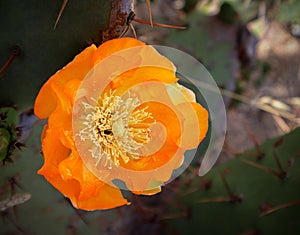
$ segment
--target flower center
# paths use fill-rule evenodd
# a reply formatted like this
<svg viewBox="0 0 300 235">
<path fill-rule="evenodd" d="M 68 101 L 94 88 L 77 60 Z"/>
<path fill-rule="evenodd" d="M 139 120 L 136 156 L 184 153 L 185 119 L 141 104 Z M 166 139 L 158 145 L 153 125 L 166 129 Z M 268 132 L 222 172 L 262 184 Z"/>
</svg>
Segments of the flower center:
<svg viewBox="0 0 300 235">
<path fill-rule="evenodd" d="M 123 99 L 119 96 L 114 95 L 114 92 L 110 92 L 109 94 L 105 93 L 103 97 L 98 102 L 97 106 L 94 107 L 87 103 L 83 103 L 85 110 L 90 110 L 89 114 L 87 114 L 83 123 L 85 127 L 78 133 L 82 141 L 88 139 L 93 142 L 94 148 L 89 150 L 96 161 L 97 166 L 102 159 L 104 165 L 111 169 L 113 164 L 118 167 L 120 164 L 120 159 L 122 159 L 124 163 L 128 163 L 130 159 L 136 159 L 140 158 L 139 149 L 150 141 L 150 127 L 155 121 L 151 113 L 147 112 L 147 107 L 139 109 L 137 107 L 141 104 L 138 98 L 130 98 Z"/>
</svg>

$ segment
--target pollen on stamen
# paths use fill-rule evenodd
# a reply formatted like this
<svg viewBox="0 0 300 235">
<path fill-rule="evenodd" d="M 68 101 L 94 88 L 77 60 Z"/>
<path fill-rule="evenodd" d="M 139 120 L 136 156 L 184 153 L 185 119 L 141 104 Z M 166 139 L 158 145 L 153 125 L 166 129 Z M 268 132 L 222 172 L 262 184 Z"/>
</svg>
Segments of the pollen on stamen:
<svg viewBox="0 0 300 235">
<path fill-rule="evenodd" d="M 139 109 L 140 101 L 138 98 L 122 98 L 116 95 L 111 90 L 109 93 L 105 93 L 101 99 L 100 98 L 95 107 L 85 102 L 81 102 L 84 109 L 88 114 L 84 118 L 82 122 L 84 128 L 80 130 L 77 136 L 79 136 L 81 141 L 91 141 L 94 148 L 89 150 L 91 156 L 95 161 L 96 166 L 100 165 L 112 169 L 113 166 L 117 167 L 120 165 L 120 161 L 127 163 L 131 160 L 139 159 L 140 157 L 138 150 L 151 140 L 150 127 L 155 121 L 151 113 L 147 111 L 147 107 Z"/>
</svg>

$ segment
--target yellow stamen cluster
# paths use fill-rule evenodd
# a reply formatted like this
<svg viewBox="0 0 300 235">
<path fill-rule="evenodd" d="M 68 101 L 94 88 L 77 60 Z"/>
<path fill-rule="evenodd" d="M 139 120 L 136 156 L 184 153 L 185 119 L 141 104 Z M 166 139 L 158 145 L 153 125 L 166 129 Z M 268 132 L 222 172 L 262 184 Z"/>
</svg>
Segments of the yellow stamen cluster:
<svg viewBox="0 0 300 235">
<path fill-rule="evenodd" d="M 119 96 L 115 95 L 113 91 L 108 94 L 106 92 L 103 97 L 98 102 L 97 106 L 94 107 L 87 103 L 83 103 L 85 110 L 89 111 L 83 123 L 86 127 L 80 131 L 79 136 L 84 141 L 88 139 L 92 142 L 94 147 L 90 150 L 92 157 L 96 159 L 96 164 L 97 166 L 102 159 L 104 162 L 104 166 L 111 169 L 113 164 L 117 167 L 121 164 L 119 159 L 122 159 L 125 164 L 131 159 L 138 159 L 141 155 L 137 152 L 141 147 L 150 141 L 150 127 L 154 122 L 152 114 L 146 111 L 147 107 L 145 108 L 138 109 L 140 102 L 138 98 L 130 98 L 123 99 Z"/>
</svg>

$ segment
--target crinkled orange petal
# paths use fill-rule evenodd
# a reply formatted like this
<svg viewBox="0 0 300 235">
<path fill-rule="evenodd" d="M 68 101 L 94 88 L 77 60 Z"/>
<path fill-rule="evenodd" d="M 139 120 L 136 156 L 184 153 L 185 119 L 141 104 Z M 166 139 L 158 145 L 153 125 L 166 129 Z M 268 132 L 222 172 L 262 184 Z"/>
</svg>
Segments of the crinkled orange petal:
<svg viewBox="0 0 300 235">
<path fill-rule="evenodd" d="M 183 103 L 176 105 L 176 106 L 183 116 L 183 123 L 182 138 L 178 139 L 177 143 L 179 147 L 183 148 L 184 149 L 191 149 L 196 148 L 206 135 L 208 128 L 208 114 L 207 110 L 203 108 L 200 104 L 193 102 L 186 102 L 188 103 Z"/>
<path fill-rule="evenodd" d="M 155 169 L 169 161 L 176 152 L 178 148 L 175 140 L 179 139 L 180 133 L 180 125 L 176 115 L 172 110 L 165 105 L 161 103 L 155 102 L 150 102 L 140 105 L 141 108 L 148 106 L 147 111 L 151 113 L 156 121 L 162 124 L 166 129 L 167 134 L 167 138 L 164 144 L 159 151 L 149 156 L 142 157 L 137 160 L 132 160 L 122 166 L 125 168 L 138 171 L 143 171 Z"/>
<path fill-rule="evenodd" d="M 60 162 L 67 158 L 70 152 L 69 149 L 62 145 L 61 141 L 56 137 L 59 135 L 58 130 L 54 128 L 51 129 L 47 128 L 44 132 L 44 137 L 42 143 L 43 155 L 45 156 L 44 163 L 42 167 L 37 173 L 42 175 L 56 188 L 60 191 L 66 196 L 73 200 L 77 198 L 80 192 L 80 187 L 77 181 L 71 179 L 71 180 L 64 181 L 61 176 L 58 170 L 58 166 Z"/>
<path fill-rule="evenodd" d="M 149 171 L 147 172 L 141 172 L 138 176 L 136 175 L 132 175 L 126 174 L 126 176 L 121 176 L 122 179 L 126 178 L 127 179 L 123 182 L 126 184 L 127 189 L 131 191 L 132 192 L 137 192 L 140 194 L 145 191 L 145 192 L 153 189 L 152 185 L 150 185 L 151 182 L 153 178 L 153 172 Z M 120 176 L 120 172 L 117 172 L 117 174 L 116 178 L 119 178 Z"/>
<path fill-rule="evenodd" d="M 147 112 L 151 113 L 156 121 L 162 124 L 166 129 L 167 134 L 167 138 L 164 144 L 159 151 L 154 154 L 149 156 L 143 157 L 137 160 L 131 161 L 122 167 L 130 169 L 139 170 L 146 170 L 155 169 L 165 164 L 175 155 L 177 150 L 178 150 L 177 141 L 180 138 L 183 125 L 184 116 L 182 114 L 172 103 L 168 95 L 166 86 L 162 83 L 149 84 L 142 84 L 134 89 L 131 90 L 132 94 L 136 95 L 144 103 L 138 108 L 141 109 L 148 106 Z M 157 100 L 157 102 L 146 102 L 149 100 Z M 183 154 L 181 152 L 181 159 Z M 177 159 L 176 161 L 182 161 Z M 167 175 L 170 175 L 169 171 Z M 160 178 L 166 178 L 165 176 Z M 143 91 L 147 90 L 147 92 Z"/>
<path fill-rule="evenodd" d="M 149 66 L 152 67 L 157 67 L 169 70 L 173 72 L 173 74 L 175 74 L 176 68 L 172 62 L 167 58 L 159 53 L 153 46 L 144 46 L 146 47 L 141 47 L 141 52 L 140 50 L 139 55 L 142 59 L 142 61 L 141 68 Z"/>
<path fill-rule="evenodd" d="M 77 201 L 72 201 L 73 205 L 82 209 L 87 210 L 107 209 L 112 208 L 123 205 L 128 204 L 127 200 L 123 198 L 123 197 L 119 189 L 113 187 L 108 185 L 101 181 L 93 174 L 86 168 L 76 150 L 73 151 L 69 158 L 68 158 L 59 164 L 59 170 L 64 180 L 75 179 L 79 182 L 80 186 L 80 192 L 79 196 L 75 200 Z"/>
<path fill-rule="evenodd" d="M 117 207 L 124 205 L 129 205 L 130 203 L 125 199 L 123 197 L 120 190 L 107 184 L 104 184 L 99 191 L 98 195 L 95 197 L 89 197 L 84 200 L 81 200 L 77 201 L 77 208 L 83 209 L 86 210 L 102 210 L 109 209 Z"/>
<path fill-rule="evenodd" d="M 154 82 L 142 83 L 140 84 L 131 89 L 130 90 L 130 94 L 134 95 L 134 96 L 138 97 L 141 102 L 142 103 L 150 101 L 155 101 L 166 105 L 170 107 L 170 109 L 174 109 L 175 106 L 173 104 L 168 94 L 166 85 L 165 84 L 161 82 L 153 81 Z"/>
<path fill-rule="evenodd" d="M 115 78 L 112 82 L 110 87 L 112 90 L 116 90 L 116 95 L 122 95 L 125 91 L 134 86 L 138 84 L 140 84 L 151 81 L 155 81 L 165 83 L 173 83 L 178 81 L 178 80 L 174 74 L 174 72 L 168 69 L 161 68 L 155 67 L 142 67 L 136 69 L 130 70 L 126 72 Z"/>
<path fill-rule="evenodd" d="M 77 199 L 80 192 L 80 187 L 79 183 L 75 180 L 74 179 L 68 180 L 63 180 L 60 175 L 55 176 L 51 177 L 47 175 L 44 175 L 44 176 L 47 180 L 52 185 L 66 197 L 67 197 L 71 200 L 72 204 L 76 207 L 76 204 L 73 204 L 74 201 L 75 203 Z"/>
<path fill-rule="evenodd" d="M 72 107 L 74 105 L 77 93 L 78 90 L 81 84 L 81 80 L 77 79 L 73 79 L 73 80 L 68 81 L 65 86 L 63 92 L 64 90 L 64 92 L 68 97 L 70 99 Z"/>
<path fill-rule="evenodd" d="M 63 160 L 59 165 L 59 171 L 61 175 L 64 180 L 75 179 L 79 182 L 81 188 L 80 193 L 78 200 L 84 200 L 89 197 L 93 197 L 97 196 L 98 193 L 100 188 L 105 184 L 101 181 L 93 174 L 88 170 L 81 159 L 76 150 L 74 150 L 67 159 Z"/>
<path fill-rule="evenodd" d="M 127 169 L 138 171 L 144 171 L 153 170 L 163 165 L 169 161 L 176 153 L 176 151 L 178 147 L 174 142 L 167 140 L 158 152 L 149 156 L 142 157 L 137 160 L 133 160 L 129 161 L 126 165 L 122 166 Z M 139 179 L 135 179 L 138 181 L 142 181 L 143 177 Z"/>
<path fill-rule="evenodd" d="M 182 118 L 181 114 L 172 103 L 172 102 L 168 94 L 166 84 L 159 82 L 153 82 L 155 83 L 149 82 L 151 83 L 142 83 L 134 88 L 130 89 L 130 94 L 134 96 L 138 97 L 143 104 L 137 108 L 140 109 L 147 107 L 147 112 L 152 113 L 155 121 L 163 123 L 163 126 L 168 127 L 168 138 L 172 139 L 175 143 L 180 136 L 181 132 L 181 128 L 180 121 Z"/>
<path fill-rule="evenodd" d="M 69 147 L 64 144 L 62 140 L 65 139 L 65 135 L 70 135 L 72 132 L 72 107 L 71 102 L 67 95 L 63 92 L 62 88 L 54 83 L 52 83 L 52 90 L 56 97 L 57 103 L 56 109 L 53 111 L 48 120 L 48 130 L 53 132 L 48 135 L 50 135 L 57 141 L 67 149 L 68 149 L 68 153 L 69 155 L 70 151 Z M 60 156 L 49 156 L 48 154 L 44 153 L 44 157 L 45 161 L 49 158 L 55 158 Z M 47 142 L 51 149 L 51 145 L 52 143 L 52 147 L 54 150 L 56 145 L 51 141 L 53 140 L 48 140 Z"/>
<path fill-rule="evenodd" d="M 145 44 L 145 43 L 133 38 L 117 38 L 119 39 L 114 39 L 107 41 L 99 46 L 97 50 L 94 55 L 93 60 L 94 64 L 96 64 L 100 61 L 109 56 L 119 51 L 133 47 L 146 45 Z"/>
<path fill-rule="evenodd" d="M 177 83 L 175 83 L 167 85 L 167 88 L 168 94 L 174 105 L 180 104 L 181 103 L 192 102 L 196 102 L 196 98 L 194 92 L 191 90 Z"/>
<path fill-rule="evenodd" d="M 169 181 L 174 170 L 181 166 L 181 165 L 183 162 L 184 158 L 184 154 L 185 150 L 181 149 L 177 149 L 177 152 L 173 154 L 173 156 L 171 160 L 166 164 L 154 171 L 153 178 L 154 179 L 161 182 L 165 182 Z"/>
<path fill-rule="evenodd" d="M 43 155 L 47 157 L 44 158 L 44 164 L 40 170 L 38 172 L 39 174 L 46 175 L 51 176 L 49 177 L 56 176 L 58 173 L 58 164 L 62 161 L 67 158 L 70 152 L 70 150 L 63 145 L 57 137 L 59 134 L 58 130 L 54 128 L 47 128 L 44 133 L 45 133 L 42 142 Z"/>
<path fill-rule="evenodd" d="M 62 69 L 57 72 L 44 84 L 39 93 L 35 101 L 34 109 L 35 115 L 41 119 L 47 118 L 55 110 L 56 104 L 56 100 L 51 88 L 51 83 L 55 82 L 62 87 L 69 81 L 73 79 L 77 79 L 81 80 L 85 77 L 89 70 L 93 67 L 92 58 L 96 49 L 95 45 L 91 45 L 91 46 L 87 48 L 74 58 L 75 59 Z"/>
<path fill-rule="evenodd" d="M 183 123 L 182 134 L 181 138 L 177 142 L 179 147 L 186 149 L 191 149 L 196 148 L 199 144 L 204 138 L 208 129 L 208 114 L 207 110 L 203 108 L 200 104 L 196 103 L 195 94 L 190 90 L 181 85 L 177 84 L 171 84 L 167 86 L 167 91 L 172 103 L 176 105 L 176 109 L 180 111 Z"/>
<path fill-rule="evenodd" d="M 45 158 L 44 166 L 40 169 L 38 173 L 43 175 L 47 180 L 65 196 L 69 198 L 75 207 L 86 210 L 108 209 L 127 204 L 129 203 L 124 199 L 119 189 L 107 185 L 102 182 L 86 169 L 81 160 L 78 158 L 74 160 L 74 156 L 70 156 L 64 160 L 61 156 L 67 156 L 70 150 L 64 148 L 53 133 L 49 132 L 45 139 L 45 145 L 43 145 L 44 155 L 48 157 Z M 60 151 L 62 147 L 67 152 Z M 56 148 L 53 148 L 52 144 L 55 144 Z M 51 143 L 49 148 L 47 143 Z M 51 138 L 51 142 L 49 140 Z"/>
<path fill-rule="evenodd" d="M 181 166 L 184 159 L 184 150 L 182 149 L 178 149 L 176 153 L 172 151 L 172 157 L 166 164 L 151 171 L 143 172 L 141 176 L 136 179 L 135 177 L 134 182 L 126 182 L 126 184 L 129 189 L 133 189 L 132 192 L 138 195 L 152 195 L 160 192 L 161 190 L 161 186 L 162 186 L 164 182 L 166 182 L 171 179 L 171 176 L 174 170 Z M 162 158 L 170 158 L 169 156 L 165 157 L 162 157 L 163 153 L 161 153 L 158 155 Z M 140 191 L 136 191 L 137 188 L 140 189 L 144 188 L 146 190 Z"/>
<path fill-rule="evenodd" d="M 71 128 L 71 115 L 69 112 L 71 105 L 67 95 L 62 90 L 59 86 L 52 84 L 53 90 L 57 98 L 57 106 L 55 110 L 49 118 L 49 126 L 52 128 L 48 128 L 43 139 L 43 149 L 45 158 L 43 166 L 39 172 L 42 175 L 67 197 L 71 200 L 72 204 L 76 207 L 87 210 L 106 209 L 116 207 L 122 205 L 127 204 L 127 200 L 122 197 L 121 192 L 117 189 L 107 187 L 87 169 L 80 158 L 73 142 Z M 104 185 L 106 190 L 113 193 L 110 200 L 99 203 L 99 202 L 102 197 L 101 195 L 107 195 L 107 192 L 103 189 Z M 99 204 L 94 204 L 92 197 Z M 66 183 L 70 184 L 66 188 Z M 73 150 L 71 154 L 71 149 Z"/>
<path fill-rule="evenodd" d="M 48 124 L 43 133 L 42 147 L 43 151 L 44 159 L 44 164 L 38 173 L 42 175 L 56 188 L 60 191 L 66 196 L 73 200 L 79 196 L 80 190 L 80 186 L 76 180 L 72 179 L 66 180 L 68 181 L 63 180 L 57 166 L 64 160 L 67 159 L 70 153 L 70 149 L 63 145 L 59 137 L 64 133 L 63 127 L 68 127 L 69 125 L 63 125 L 70 121 L 70 114 L 69 114 L 71 106 L 67 98 L 61 90 L 60 86 L 56 86 L 54 93 L 58 102 L 55 110 L 50 117 L 48 121 Z"/>
<path fill-rule="evenodd" d="M 153 47 L 144 45 L 144 43 L 132 38 L 123 38 L 121 39 L 116 39 L 106 42 L 99 47 L 94 58 L 95 64 L 106 58 L 104 62 L 110 73 L 116 73 L 116 76 L 111 83 L 109 89 L 116 90 L 116 94 L 121 94 L 131 86 L 147 81 L 158 81 L 166 83 L 172 83 L 178 80 L 175 75 L 175 67 L 172 62 L 165 57 L 159 54 Z M 121 76 L 117 74 L 121 72 Z"/>
<path fill-rule="evenodd" d="M 140 84 L 149 81 L 156 81 L 169 84 L 177 82 L 178 80 L 175 75 L 176 69 L 172 62 L 165 57 L 161 55 L 151 46 L 144 46 L 131 49 L 128 53 L 128 58 L 126 58 L 127 54 L 127 51 L 116 54 L 125 57 L 122 59 L 127 60 L 127 64 L 133 63 L 132 61 L 136 60 L 135 68 L 126 71 L 112 81 L 111 89 L 116 90 L 117 94 L 121 94 L 129 88 L 137 84 Z M 129 54 L 131 53 L 136 53 L 133 55 Z M 140 60 L 136 59 L 137 56 Z"/>
<path fill-rule="evenodd" d="M 157 188 L 148 189 L 150 190 L 140 191 L 132 191 L 134 194 L 139 195 L 150 195 L 148 196 L 156 194 L 160 192 L 161 192 L 161 187 L 155 187 Z"/>
<path fill-rule="evenodd" d="M 60 135 L 62 135 L 65 130 L 70 130 L 71 128 L 70 122 L 71 118 L 71 110 L 72 108 L 70 103 L 62 90 L 58 85 L 52 84 L 55 97 L 57 101 L 57 105 L 55 110 L 49 118 L 47 127 L 44 131 L 42 143 L 43 153 L 45 157 L 44 160 L 44 165 L 40 171 L 40 172 L 47 167 L 49 175 L 51 171 L 51 167 L 57 170 L 57 165 L 63 160 L 69 156 L 70 150 L 64 146 L 60 140 Z"/>
</svg>

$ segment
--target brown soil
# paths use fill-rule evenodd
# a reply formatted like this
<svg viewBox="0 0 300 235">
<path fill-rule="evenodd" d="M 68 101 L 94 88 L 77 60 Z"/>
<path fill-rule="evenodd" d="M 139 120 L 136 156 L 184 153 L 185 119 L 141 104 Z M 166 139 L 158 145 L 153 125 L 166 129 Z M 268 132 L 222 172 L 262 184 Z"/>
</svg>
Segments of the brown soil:
<svg viewBox="0 0 300 235">
<path fill-rule="evenodd" d="M 294 113 L 299 112 L 299 106 L 288 103 L 292 97 L 296 102 L 300 95 L 300 42 L 292 36 L 278 23 L 273 22 L 265 26 L 265 31 L 257 46 L 256 57 L 258 61 L 264 62 L 270 64 L 270 70 L 267 75 L 265 80 L 259 88 L 255 87 L 255 82 L 261 78 L 261 73 L 253 72 L 246 89 L 243 94 L 248 97 L 251 97 L 252 101 L 258 100 L 265 96 L 284 102 L 280 107 L 285 103 L 290 109 L 285 112 Z M 297 126 L 296 123 L 261 110 L 254 106 L 247 104 L 240 104 L 238 107 L 228 110 L 228 119 L 227 142 L 231 149 L 235 151 L 241 151 L 253 147 L 254 143 L 251 139 L 247 131 L 245 126 L 249 126 L 256 139 L 260 143 L 270 138 L 281 135 L 288 132 Z"/>
</svg>

